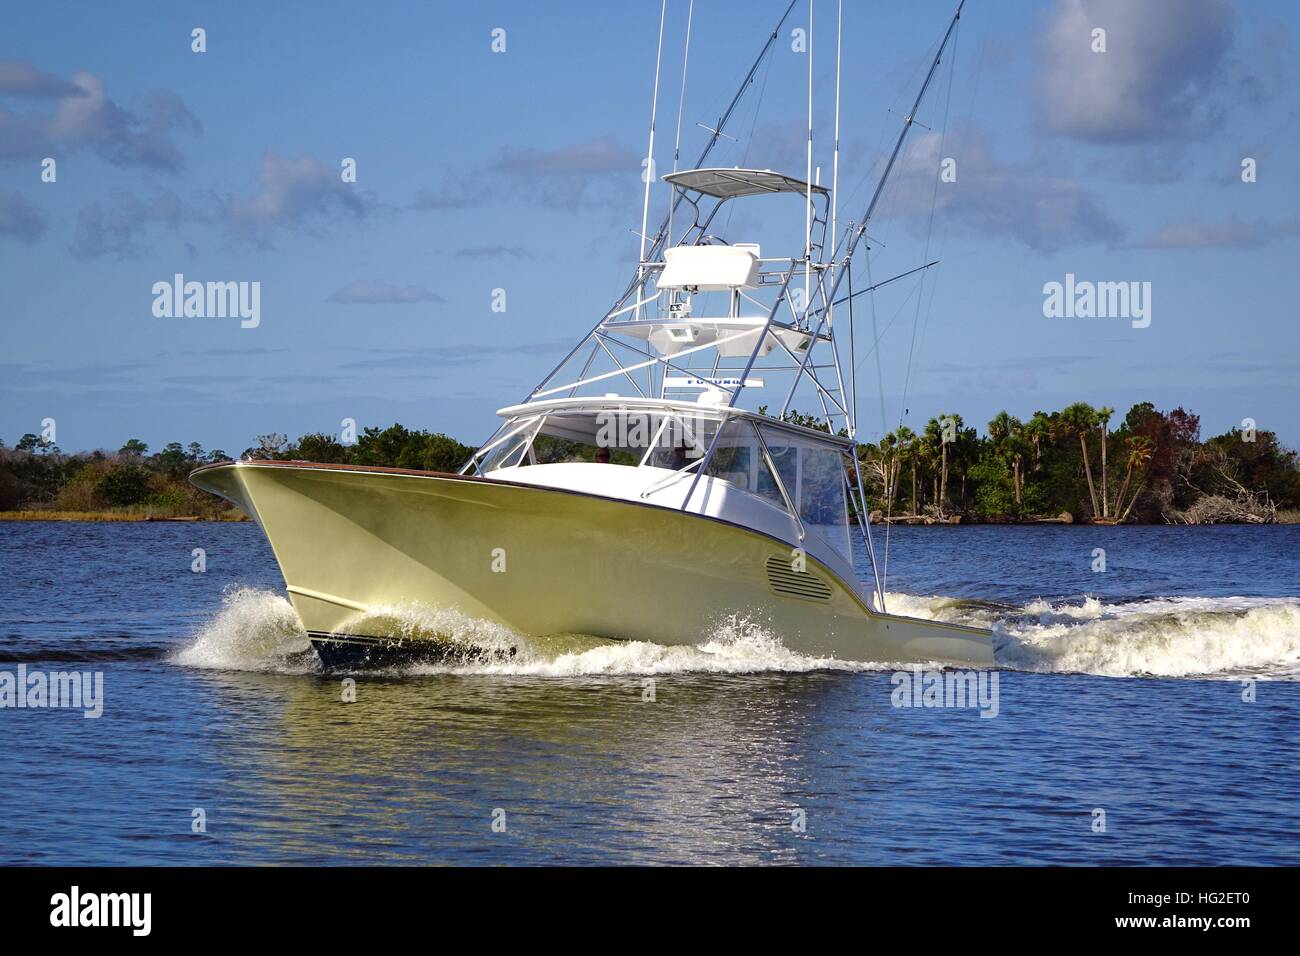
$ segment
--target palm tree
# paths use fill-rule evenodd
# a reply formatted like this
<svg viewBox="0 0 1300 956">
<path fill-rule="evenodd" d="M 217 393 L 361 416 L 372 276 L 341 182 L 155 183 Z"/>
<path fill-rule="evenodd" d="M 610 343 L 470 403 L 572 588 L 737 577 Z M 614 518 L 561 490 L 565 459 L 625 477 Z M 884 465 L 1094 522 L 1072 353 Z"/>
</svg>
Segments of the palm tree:
<svg viewBox="0 0 1300 956">
<path fill-rule="evenodd" d="M 1024 426 L 1024 436 L 1032 445 L 1034 453 L 1034 470 L 1037 471 L 1041 467 L 1042 441 L 1050 442 L 1053 438 L 1053 426 L 1050 418 L 1041 411 L 1036 411 L 1029 421 Z"/>
<path fill-rule="evenodd" d="M 882 488 L 882 497 L 886 511 L 892 512 L 893 501 L 896 495 L 897 476 L 903 451 L 899 446 L 899 434 L 892 432 L 884 435 L 877 446 L 860 445 L 861 462 L 879 477 Z M 879 452 L 879 457 L 874 457 L 870 454 L 873 448 Z"/>
<path fill-rule="evenodd" d="M 1013 419 L 1014 426 L 1008 441 L 1008 451 L 1012 465 L 1016 507 L 1019 512 L 1023 505 L 1022 495 L 1024 478 L 1023 465 L 1024 457 L 1029 448 L 1024 436 L 1023 427 L 1018 420 Z"/>
<path fill-rule="evenodd" d="M 1092 513 L 1095 518 L 1100 512 L 1087 449 L 1086 436 L 1097 424 L 1097 411 L 1086 402 L 1076 402 L 1063 409 L 1060 414 L 1060 419 L 1067 433 L 1077 435 L 1080 443 L 1092 508 Z"/>
<path fill-rule="evenodd" d="M 882 448 L 888 445 L 890 452 L 888 486 L 890 490 L 890 501 L 895 496 L 899 474 L 904 463 L 910 463 L 912 475 L 912 484 L 913 514 L 916 510 L 916 473 L 917 465 L 915 445 L 916 436 L 906 425 L 899 425 L 897 429 L 881 440 Z"/>
<path fill-rule="evenodd" d="M 959 469 L 961 476 L 961 489 L 960 506 L 963 511 L 967 508 L 967 486 L 971 468 L 978 464 L 981 454 L 982 444 L 978 438 L 976 428 L 964 428 L 958 432 L 953 451 L 953 467 Z"/>
<path fill-rule="evenodd" d="M 1095 411 L 1101 430 L 1101 463 L 1102 467 L 1101 498 L 1103 513 L 1103 517 L 1109 517 L 1107 468 L 1108 423 L 1115 410 L 1113 408 L 1102 406 Z"/>
<path fill-rule="evenodd" d="M 1154 444 L 1148 436 L 1137 435 L 1127 439 L 1125 443 L 1128 449 L 1126 476 L 1117 497 L 1115 510 L 1121 523 L 1125 521 L 1145 482 L 1145 475 L 1133 495 L 1126 508 L 1121 512 L 1121 506 L 1133 473 L 1136 469 L 1143 469 L 1151 460 L 1154 450 Z"/>
<path fill-rule="evenodd" d="M 936 492 L 936 504 L 939 516 L 944 518 L 944 507 L 946 500 L 949 471 L 949 445 L 955 443 L 961 434 L 963 423 L 961 416 L 956 413 L 946 413 L 935 419 L 931 418 L 926 427 L 926 435 L 937 444 L 939 463 L 939 480 Z M 953 437 L 948 439 L 949 430 Z"/>
<path fill-rule="evenodd" d="M 946 481 L 947 457 L 947 449 L 943 434 L 943 427 L 938 419 L 932 417 L 926 424 L 922 438 L 923 454 L 930 464 L 932 477 L 932 500 L 940 517 L 943 515 L 943 494 L 946 489 L 940 483 Z"/>
<path fill-rule="evenodd" d="M 996 415 L 988 424 L 988 435 L 996 454 L 1011 466 L 1013 478 L 1013 486 L 1017 510 L 1022 506 L 1022 492 L 1021 469 L 1025 448 L 1025 426 L 1016 418 L 1003 410 Z"/>
<path fill-rule="evenodd" d="M 880 439 L 879 446 L 880 456 L 875 466 L 882 482 L 882 495 L 884 499 L 887 511 L 892 511 L 892 501 L 894 493 L 893 481 L 894 462 L 897 456 L 897 436 L 893 433 L 887 433 Z"/>
<path fill-rule="evenodd" d="M 896 487 L 900 470 L 904 462 L 910 462 L 912 471 L 913 499 L 913 512 L 915 508 L 916 464 L 914 450 L 916 439 L 915 433 L 908 427 L 900 424 L 893 434 L 894 443 L 897 450 L 893 464 L 893 476 L 891 480 L 891 486 Z"/>
<path fill-rule="evenodd" d="M 994 445 L 995 449 L 1000 447 L 1010 435 L 1012 417 L 1004 410 L 997 413 L 987 426 L 987 435 Z"/>
<path fill-rule="evenodd" d="M 938 509 L 940 498 L 940 470 L 939 465 L 943 453 L 941 429 L 935 419 L 931 419 L 927 424 L 922 435 L 918 437 L 916 444 L 917 456 L 922 464 L 929 468 L 932 481 L 932 502 Z"/>
</svg>

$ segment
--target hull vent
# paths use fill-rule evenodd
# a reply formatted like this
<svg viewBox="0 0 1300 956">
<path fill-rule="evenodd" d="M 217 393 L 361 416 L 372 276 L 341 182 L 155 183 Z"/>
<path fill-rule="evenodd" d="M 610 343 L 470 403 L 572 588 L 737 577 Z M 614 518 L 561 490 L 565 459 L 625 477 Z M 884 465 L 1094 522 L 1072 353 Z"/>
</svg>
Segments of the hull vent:
<svg viewBox="0 0 1300 956">
<path fill-rule="evenodd" d="M 797 572 L 792 569 L 790 561 L 782 556 L 773 555 L 767 559 L 766 566 L 768 582 L 772 590 L 782 596 L 806 600 L 824 602 L 829 601 L 832 594 L 830 587 L 812 572 Z"/>
</svg>

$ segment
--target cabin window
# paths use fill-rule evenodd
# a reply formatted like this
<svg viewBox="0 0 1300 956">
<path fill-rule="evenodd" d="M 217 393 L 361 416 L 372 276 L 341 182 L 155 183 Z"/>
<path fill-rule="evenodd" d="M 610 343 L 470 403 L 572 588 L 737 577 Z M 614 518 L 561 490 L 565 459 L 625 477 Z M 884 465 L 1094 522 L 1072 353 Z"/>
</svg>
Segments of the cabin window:
<svg viewBox="0 0 1300 956">
<path fill-rule="evenodd" d="M 530 427 L 502 443 L 486 458 L 482 471 L 506 467 L 562 463 L 604 463 L 635 467 L 643 463 L 673 470 L 679 470 L 699 461 L 709 446 L 717 426 L 716 419 L 652 410 L 613 408 L 550 412 L 542 418 L 539 425 Z"/>
<path fill-rule="evenodd" d="M 723 437 L 716 449 L 708 471 L 709 476 L 726 482 L 745 491 L 754 491 L 755 484 L 753 476 L 753 468 L 755 456 L 753 447 L 744 445 L 722 445 Z"/>
<path fill-rule="evenodd" d="M 524 423 L 513 421 L 508 424 L 513 431 L 495 446 L 481 461 L 478 467 L 478 473 L 481 474 L 501 468 L 517 466 L 523 461 L 536 429 L 537 419 L 531 419 Z"/>
<path fill-rule="evenodd" d="M 798 448 L 787 443 L 787 439 L 780 431 L 762 427 L 762 436 L 770 456 L 786 492 L 793 503 L 798 501 Z M 770 471 L 765 469 L 759 475 L 758 492 L 761 496 L 777 501 L 784 507 L 784 500 Z"/>
<path fill-rule="evenodd" d="M 621 410 L 583 410 L 571 412 L 555 412 L 546 416 L 531 445 L 525 464 L 585 463 L 613 464 L 634 467 L 639 464 L 647 441 L 648 427 L 637 428 L 629 419 L 632 413 Z"/>
<path fill-rule="evenodd" d="M 824 444 L 770 426 L 760 425 L 760 431 L 786 492 L 795 504 L 806 531 L 818 534 L 844 556 L 852 559 L 843 471 L 844 466 L 842 453 L 837 447 Z M 758 494 L 784 504 L 771 473 L 759 473 Z"/>
<path fill-rule="evenodd" d="M 653 423 L 649 440 L 646 445 L 645 465 L 676 471 L 689 467 L 703 458 L 712 442 L 719 423 L 713 418 L 673 412 L 665 414 L 661 413 L 652 415 Z"/>
<path fill-rule="evenodd" d="M 851 550 L 845 490 L 843 455 L 837 448 L 810 446 L 799 448 L 800 460 L 800 487 L 799 504 L 800 516 L 807 530 L 819 534 L 847 558 L 851 559 Z"/>
<path fill-rule="evenodd" d="M 722 434 L 718 438 L 707 473 L 712 478 L 724 481 L 742 490 L 756 494 L 763 474 L 767 474 L 766 466 L 762 464 L 756 448 L 752 426 L 746 421 L 733 421 L 723 426 Z M 778 494 L 774 503 L 783 508 Z"/>
</svg>

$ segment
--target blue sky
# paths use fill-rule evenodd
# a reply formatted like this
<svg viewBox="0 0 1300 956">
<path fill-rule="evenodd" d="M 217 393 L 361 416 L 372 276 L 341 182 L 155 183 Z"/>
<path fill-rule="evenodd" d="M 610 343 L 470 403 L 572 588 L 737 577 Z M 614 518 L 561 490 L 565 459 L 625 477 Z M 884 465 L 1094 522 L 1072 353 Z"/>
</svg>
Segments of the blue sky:
<svg viewBox="0 0 1300 956">
<path fill-rule="evenodd" d="M 191 4 L 173 3 L 8 5 L 0 19 L 0 438 L 9 444 L 53 417 L 64 450 L 189 440 L 237 453 L 265 432 L 338 431 L 341 419 L 443 430 L 471 444 L 495 427 L 494 409 L 520 400 L 620 293 L 634 264 L 659 5 L 627 3 Z M 980 427 L 1002 407 L 1021 417 L 1081 399 L 1120 410 L 1141 399 L 1200 412 L 1207 436 L 1250 418 L 1300 444 L 1297 392 L 1300 101 L 1294 91 L 1300 11 L 1294 4 L 1219 0 L 1057 0 L 1035 4 L 969 0 L 957 38 L 871 233 L 876 279 L 921 263 L 933 195 L 937 197 L 930 251 L 943 260 L 923 284 L 903 280 L 876 296 L 884 379 L 869 356 L 859 373 L 863 437 L 892 425 L 955 410 Z M 845 2 L 841 212 L 855 216 L 955 4 Z M 691 158 L 783 10 L 783 0 L 697 0 L 683 119 L 683 156 Z M 802 174 L 807 57 L 792 50 L 790 31 L 808 18 L 801 1 L 711 165 L 756 165 Z M 1152 283 L 1152 324 L 1141 330 L 1120 319 L 1046 319 L 1042 285 L 1065 278 Z M 152 285 L 179 272 L 192 280 L 261 282 L 261 323 L 154 317 Z M 669 0 L 656 155 L 661 172 L 671 167 L 687 0 Z M 816 161 L 829 177 L 835 0 L 815 0 Z M 763 206 L 737 210 L 730 239 L 778 243 Z M 933 187 L 936 161 L 956 158 L 958 181 Z M 207 53 L 191 52 L 192 28 L 206 29 Z M 343 158 L 357 160 L 357 183 L 340 181 Z M 1257 160 L 1257 182 L 1241 182 L 1242 158 Z M 507 312 L 491 311 L 492 289 L 507 289 Z M 1094 28 L 1106 29 L 1106 53 L 1088 49 Z M 57 160 L 57 181 L 41 182 L 43 158 Z M 506 52 L 491 51 L 492 29 L 505 29 Z"/>
</svg>

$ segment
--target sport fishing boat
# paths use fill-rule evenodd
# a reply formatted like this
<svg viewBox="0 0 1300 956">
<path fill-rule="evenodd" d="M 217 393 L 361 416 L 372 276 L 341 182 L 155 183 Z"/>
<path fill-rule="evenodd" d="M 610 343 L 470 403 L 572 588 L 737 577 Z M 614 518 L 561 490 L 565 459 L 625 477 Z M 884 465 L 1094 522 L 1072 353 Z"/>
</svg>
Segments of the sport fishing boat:
<svg viewBox="0 0 1300 956">
<path fill-rule="evenodd" d="M 640 253 L 633 278 L 615 304 L 523 401 L 500 410 L 501 424 L 457 474 L 297 461 L 248 460 L 210 465 L 192 473 L 193 483 L 234 503 L 259 522 L 279 563 L 293 607 L 326 666 L 387 662 L 395 656 L 484 652 L 462 634 L 394 629 L 392 609 L 409 603 L 449 611 L 458 620 L 492 622 L 528 639 L 571 634 L 607 641 L 699 644 L 733 618 L 753 622 L 800 654 L 858 661 L 993 664 L 991 634 L 980 629 L 889 614 L 871 535 L 868 500 L 859 466 L 852 358 L 852 261 L 961 13 L 953 17 L 862 217 L 840 230 L 834 195 L 813 173 L 810 105 L 808 167 L 803 179 L 762 168 L 711 168 L 705 162 L 794 6 L 792 1 L 692 167 L 668 173 L 668 210 L 656 234 L 647 234 L 652 177 L 646 177 Z M 805 228 L 795 249 L 774 256 L 718 225 L 733 203 L 777 203 L 801 203 Z M 835 180 L 838 176 L 839 70 L 837 51 Z M 812 402 L 820 415 L 794 413 L 799 399 Z M 855 571 L 855 553 L 872 578 L 864 583 Z M 848 321 L 848 350 L 837 334 Z M 654 107 L 648 157 L 654 150 Z"/>
</svg>

